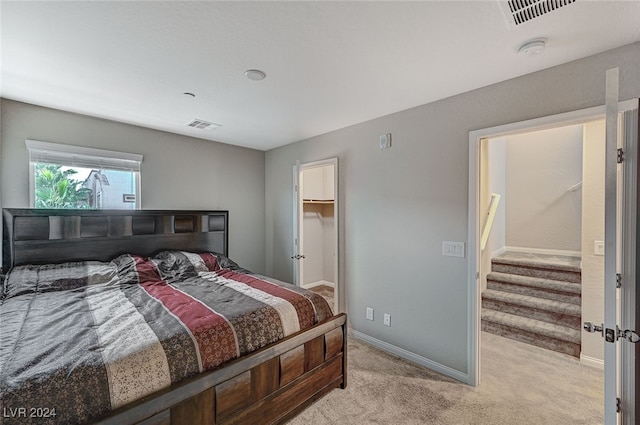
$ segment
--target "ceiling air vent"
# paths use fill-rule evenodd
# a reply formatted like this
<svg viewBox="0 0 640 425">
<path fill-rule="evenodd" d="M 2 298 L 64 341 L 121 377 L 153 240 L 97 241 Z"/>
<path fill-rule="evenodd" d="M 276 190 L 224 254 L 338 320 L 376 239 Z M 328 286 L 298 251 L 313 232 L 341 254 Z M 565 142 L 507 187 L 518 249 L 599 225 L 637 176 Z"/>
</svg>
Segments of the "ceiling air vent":
<svg viewBox="0 0 640 425">
<path fill-rule="evenodd" d="M 574 3 L 577 0 L 508 0 L 500 2 L 504 11 L 508 21 L 511 26 L 516 26 L 532 20 L 567 5 Z"/>
<path fill-rule="evenodd" d="M 187 126 L 198 129 L 205 130 L 212 130 L 222 126 L 219 124 L 217 124 L 203 120 L 199 119 L 194 119 L 194 120 L 188 123 L 187 122 Z"/>
</svg>

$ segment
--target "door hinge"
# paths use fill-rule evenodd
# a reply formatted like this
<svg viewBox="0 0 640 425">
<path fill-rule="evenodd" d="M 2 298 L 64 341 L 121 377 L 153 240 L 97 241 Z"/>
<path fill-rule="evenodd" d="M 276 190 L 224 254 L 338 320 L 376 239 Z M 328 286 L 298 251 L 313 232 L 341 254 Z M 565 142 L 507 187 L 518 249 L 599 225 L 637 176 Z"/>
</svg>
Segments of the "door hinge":
<svg viewBox="0 0 640 425">
<path fill-rule="evenodd" d="M 622 402 L 620 398 L 616 398 L 616 412 L 619 413 L 622 411 Z"/>
<path fill-rule="evenodd" d="M 622 275 L 619 273 L 617 273 L 616 276 L 616 288 L 621 288 L 622 286 Z"/>
<path fill-rule="evenodd" d="M 624 160 L 624 152 L 622 148 L 618 148 L 617 151 L 617 163 L 619 164 L 623 162 Z"/>
</svg>

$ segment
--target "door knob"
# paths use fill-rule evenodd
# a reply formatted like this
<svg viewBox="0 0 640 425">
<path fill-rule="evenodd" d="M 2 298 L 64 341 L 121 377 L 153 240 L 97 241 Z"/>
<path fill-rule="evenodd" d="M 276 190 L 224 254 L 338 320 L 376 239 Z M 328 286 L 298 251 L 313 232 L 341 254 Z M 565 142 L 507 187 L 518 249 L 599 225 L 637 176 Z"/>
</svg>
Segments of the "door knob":
<svg viewBox="0 0 640 425">
<path fill-rule="evenodd" d="M 603 330 L 603 325 L 596 325 L 591 322 L 584 322 L 583 327 L 584 330 L 590 333 L 593 333 L 597 332 L 602 334 Z"/>
<path fill-rule="evenodd" d="M 623 338 L 632 343 L 636 343 L 640 342 L 640 335 L 638 335 L 635 331 L 631 330 L 623 330 L 625 331 L 620 330 L 619 333 L 618 338 Z"/>
</svg>

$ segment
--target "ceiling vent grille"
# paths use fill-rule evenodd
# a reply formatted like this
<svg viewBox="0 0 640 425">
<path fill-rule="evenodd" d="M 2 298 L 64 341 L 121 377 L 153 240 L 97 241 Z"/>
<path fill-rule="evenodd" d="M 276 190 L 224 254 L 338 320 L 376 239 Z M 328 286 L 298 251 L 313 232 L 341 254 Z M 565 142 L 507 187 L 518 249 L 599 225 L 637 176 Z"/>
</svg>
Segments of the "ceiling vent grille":
<svg viewBox="0 0 640 425">
<path fill-rule="evenodd" d="M 532 20 L 567 5 L 574 3 L 577 0 L 509 0 L 503 1 L 501 3 L 510 25 L 516 26 Z"/>
<path fill-rule="evenodd" d="M 203 120 L 199 119 L 194 119 L 194 120 L 188 123 L 187 122 L 187 126 L 198 129 L 205 130 L 212 130 L 222 126 L 219 124 L 217 124 Z"/>
</svg>

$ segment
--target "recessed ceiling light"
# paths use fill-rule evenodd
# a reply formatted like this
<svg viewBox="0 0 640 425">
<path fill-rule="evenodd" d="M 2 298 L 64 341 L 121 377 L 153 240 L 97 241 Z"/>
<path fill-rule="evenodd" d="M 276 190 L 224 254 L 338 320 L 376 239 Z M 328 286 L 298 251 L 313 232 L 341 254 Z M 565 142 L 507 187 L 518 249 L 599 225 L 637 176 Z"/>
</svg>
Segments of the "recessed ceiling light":
<svg viewBox="0 0 640 425">
<path fill-rule="evenodd" d="M 546 46 L 546 39 L 542 38 L 531 40 L 524 43 L 518 50 L 518 55 L 533 56 L 538 55 L 544 51 Z"/>
<path fill-rule="evenodd" d="M 262 71 L 255 69 L 251 69 L 244 72 L 245 76 L 251 80 L 258 81 L 262 80 L 266 78 L 266 74 Z"/>
</svg>

